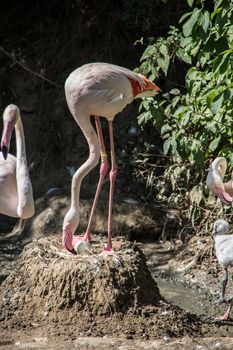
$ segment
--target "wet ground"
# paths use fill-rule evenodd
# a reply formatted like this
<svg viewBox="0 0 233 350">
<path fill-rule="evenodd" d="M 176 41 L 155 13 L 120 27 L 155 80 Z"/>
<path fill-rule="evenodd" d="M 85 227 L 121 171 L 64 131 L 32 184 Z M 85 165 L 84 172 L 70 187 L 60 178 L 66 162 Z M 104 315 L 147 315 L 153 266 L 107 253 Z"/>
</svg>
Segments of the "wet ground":
<svg viewBox="0 0 233 350">
<path fill-rule="evenodd" d="M 172 248 L 169 243 L 148 243 L 144 244 L 138 244 L 146 256 L 149 269 L 159 288 L 161 295 L 168 301 L 191 313 L 204 316 L 210 314 L 208 315 L 214 316 L 212 297 L 205 291 L 195 286 L 188 285 L 180 275 L 176 275 L 167 268 L 169 262 L 176 254 L 176 249 Z"/>
</svg>

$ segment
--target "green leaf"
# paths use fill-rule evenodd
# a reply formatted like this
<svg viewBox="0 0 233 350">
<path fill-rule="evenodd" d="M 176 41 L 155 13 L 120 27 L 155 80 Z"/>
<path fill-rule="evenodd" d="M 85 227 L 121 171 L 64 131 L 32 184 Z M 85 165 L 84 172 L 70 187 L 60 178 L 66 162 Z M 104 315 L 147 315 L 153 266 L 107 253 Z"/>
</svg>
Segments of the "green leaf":
<svg viewBox="0 0 233 350">
<path fill-rule="evenodd" d="M 191 35 L 194 25 L 196 24 L 199 18 L 200 12 L 202 10 L 195 8 L 190 18 L 184 23 L 183 28 L 183 33 L 185 37 L 189 37 L 187 36 Z"/>
<path fill-rule="evenodd" d="M 170 61 L 170 57 L 168 56 L 169 55 L 165 56 L 163 59 L 161 55 L 161 57 L 157 59 L 158 64 L 163 71 L 166 76 L 167 74 L 167 73 Z"/>
<path fill-rule="evenodd" d="M 180 48 L 179 49 L 177 52 L 177 56 L 183 61 L 188 64 L 191 64 L 192 62 L 191 56 L 190 56 L 184 49 Z"/>
<path fill-rule="evenodd" d="M 169 151 L 171 143 L 170 145 L 170 139 L 168 139 L 164 142 L 163 146 L 163 150 L 165 155 L 167 155 Z"/>
<path fill-rule="evenodd" d="M 173 95 L 180 95 L 180 90 L 176 88 L 174 88 L 170 90 L 169 93 Z"/>
<path fill-rule="evenodd" d="M 204 31 L 206 33 L 209 26 L 211 22 L 210 23 L 210 19 L 209 12 L 207 11 L 205 11 L 201 19 L 200 24 Z"/>
<path fill-rule="evenodd" d="M 173 129 L 171 127 L 169 124 L 164 124 L 161 129 L 161 134 L 163 135 L 167 132 Z"/>
<path fill-rule="evenodd" d="M 214 12 L 211 13 L 211 20 L 213 20 L 214 16 L 222 10 L 222 7 L 218 7 L 220 8 L 216 8 L 214 11 Z"/>
<path fill-rule="evenodd" d="M 166 45 L 162 44 L 159 49 L 159 50 L 164 56 L 168 55 L 168 50 Z"/>
<path fill-rule="evenodd" d="M 214 152 L 217 148 L 221 139 L 221 136 L 220 136 L 216 138 L 209 144 L 209 148 L 210 152 Z"/>
<path fill-rule="evenodd" d="M 191 7 L 193 6 L 194 0 L 187 0 L 188 5 Z"/>
<path fill-rule="evenodd" d="M 222 106 L 222 104 L 224 97 L 224 95 L 225 94 L 221 93 L 217 95 L 214 99 L 211 105 L 211 110 L 213 114 L 217 114 L 220 110 Z"/>
<path fill-rule="evenodd" d="M 177 152 L 177 143 L 176 139 L 172 138 L 170 142 L 170 143 L 172 147 L 172 152 L 174 156 Z"/>
<path fill-rule="evenodd" d="M 189 15 L 193 12 L 188 12 L 190 13 L 186 13 L 180 18 L 179 23 L 180 23 L 186 18 L 189 16 L 191 16 Z"/>
</svg>

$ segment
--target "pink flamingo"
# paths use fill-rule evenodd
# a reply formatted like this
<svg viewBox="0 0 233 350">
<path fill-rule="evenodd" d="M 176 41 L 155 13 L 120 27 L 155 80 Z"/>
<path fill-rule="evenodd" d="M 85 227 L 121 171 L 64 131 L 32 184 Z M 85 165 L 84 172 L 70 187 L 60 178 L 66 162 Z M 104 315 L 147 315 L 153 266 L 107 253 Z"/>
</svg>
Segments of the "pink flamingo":
<svg viewBox="0 0 233 350">
<path fill-rule="evenodd" d="M 224 204 L 231 205 L 233 198 L 233 171 L 231 175 L 231 180 L 225 183 L 223 183 L 223 178 L 224 178 L 227 167 L 227 163 L 225 158 L 223 157 L 217 157 L 211 164 L 207 177 L 206 182 L 208 188 L 219 197 L 219 198 Z"/>
<path fill-rule="evenodd" d="M 99 116 L 103 116 L 108 120 L 110 140 L 111 156 L 110 185 L 108 219 L 108 237 L 107 244 L 102 254 L 113 254 L 112 243 L 112 213 L 114 186 L 117 173 L 117 169 L 115 157 L 113 133 L 113 120 L 116 114 L 120 112 L 136 98 L 153 96 L 161 89 L 141 74 L 137 74 L 125 68 L 110 64 L 104 63 L 91 63 L 80 67 L 71 73 L 65 83 L 65 90 L 68 106 L 73 116 L 80 127 L 89 145 L 89 156 L 86 162 L 77 170 L 72 179 L 71 196 L 71 206 L 65 216 L 63 224 L 63 246 L 70 252 L 74 254 L 79 253 L 90 253 L 90 248 L 91 234 L 90 230 L 101 187 L 109 166 Z M 74 236 L 75 231 L 79 223 L 79 207 L 80 187 L 83 179 L 99 162 L 99 157 L 101 157 L 101 163 L 99 180 L 86 231 L 84 236 Z M 90 121 L 91 115 L 95 116 L 95 120 L 97 135 Z"/>
<path fill-rule="evenodd" d="M 3 122 L 4 124 L 1 142 L 0 163 L 0 213 L 13 217 L 16 217 L 24 219 L 31 217 L 34 213 L 34 205 L 32 188 L 28 171 L 26 153 L 24 135 L 23 126 L 19 109 L 16 105 L 10 104 L 5 110 L 3 114 Z M 15 127 L 17 153 L 16 157 L 8 153 L 10 145 L 11 134 Z"/>
</svg>

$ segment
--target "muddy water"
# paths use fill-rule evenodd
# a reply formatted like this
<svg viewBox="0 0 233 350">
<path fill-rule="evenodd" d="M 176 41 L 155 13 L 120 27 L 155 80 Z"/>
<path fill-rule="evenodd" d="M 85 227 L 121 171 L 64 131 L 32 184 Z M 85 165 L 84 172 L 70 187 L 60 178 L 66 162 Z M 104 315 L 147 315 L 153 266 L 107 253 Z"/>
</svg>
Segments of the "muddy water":
<svg viewBox="0 0 233 350">
<path fill-rule="evenodd" d="M 205 297 L 204 294 L 202 295 L 201 291 L 196 290 L 186 286 L 182 283 L 177 282 L 170 280 L 166 280 L 159 278 L 155 278 L 161 294 L 167 301 L 172 303 L 189 312 L 200 315 L 205 314 L 212 308 L 212 306 Z"/>
<path fill-rule="evenodd" d="M 148 243 L 144 244 L 138 244 L 143 251 L 146 257 L 148 267 L 160 290 L 160 294 L 169 302 L 172 303 L 189 312 L 200 316 L 204 319 L 209 318 L 214 318 L 219 313 L 221 314 L 225 307 L 225 305 L 220 305 L 216 302 L 218 298 L 217 296 L 213 296 L 208 290 L 204 290 L 195 286 L 190 283 L 189 285 L 183 282 L 180 275 L 172 273 L 167 269 L 167 265 L 170 259 L 172 259 L 176 253 L 175 249 L 164 248 L 164 244 L 156 243 Z"/>
</svg>

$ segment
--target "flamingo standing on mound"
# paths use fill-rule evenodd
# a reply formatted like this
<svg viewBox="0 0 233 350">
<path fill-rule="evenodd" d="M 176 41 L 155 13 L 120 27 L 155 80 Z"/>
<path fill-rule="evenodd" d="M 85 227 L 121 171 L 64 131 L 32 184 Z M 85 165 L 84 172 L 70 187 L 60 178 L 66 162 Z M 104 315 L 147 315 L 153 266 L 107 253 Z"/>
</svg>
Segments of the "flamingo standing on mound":
<svg viewBox="0 0 233 350">
<path fill-rule="evenodd" d="M 217 157 L 212 163 L 209 170 L 207 177 L 206 183 L 208 188 L 219 197 L 219 198 L 224 204 L 231 205 L 231 204 L 233 200 L 233 170 L 231 176 L 231 180 L 225 183 L 223 183 L 223 178 L 224 178 L 227 167 L 227 163 L 225 158 L 223 157 Z"/>
<path fill-rule="evenodd" d="M 5 110 L 3 114 L 3 130 L 1 142 L 0 163 L 0 213 L 13 217 L 16 217 L 24 219 L 31 217 L 34 213 L 34 208 L 33 193 L 28 170 L 27 163 L 25 144 L 23 126 L 19 109 L 16 105 L 10 104 Z M 10 154 L 8 154 L 12 132 L 15 127 L 16 139 L 16 144 L 17 152 L 16 157 Z"/>
<path fill-rule="evenodd" d="M 77 170 L 72 179 L 71 196 L 71 206 L 65 216 L 63 224 L 63 246 L 70 252 L 74 254 L 81 253 L 90 253 L 90 247 L 91 235 L 90 230 L 101 187 L 109 166 L 99 116 L 105 117 L 108 121 L 110 140 L 111 155 L 110 186 L 109 202 L 108 223 L 108 239 L 102 254 L 113 254 L 112 243 L 112 211 L 114 186 L 117 173 L 117 169 L 115 157 L 113 133 L 113 121 L 114 117 L 136 98 L 140 98 L 149 96 L 153 96 L 161 89 L 141 74 L 137 74 L 125 68 L 110 64 L 104 63 L 92 63 L 84 65 L 72 72 L 65 82 L 65 92 L 68 106 L 73 116 L 80 127 L 89 145 L 89 156 L 86 162 Z M 86 231 L 84 236 L 75 236 L 74 234 L 79 222 L 79 206 L 80 188 L 82 180 L 98 163 L 101 155 L 101 160 L 100 175 L 98 184 Z M 95 116 L 95 120 L 97 135 L 92 125 L 90 119 L 91 115 Z"/>
</svg>

